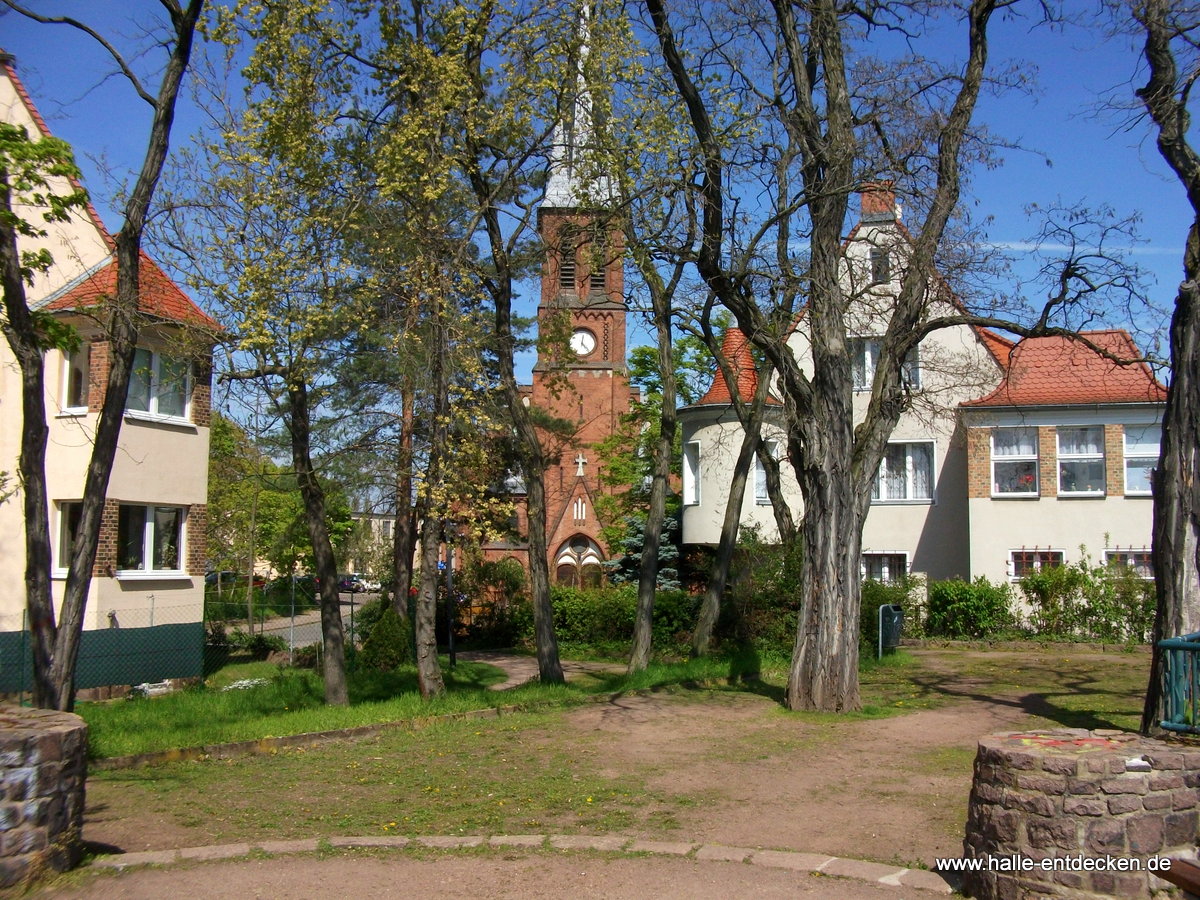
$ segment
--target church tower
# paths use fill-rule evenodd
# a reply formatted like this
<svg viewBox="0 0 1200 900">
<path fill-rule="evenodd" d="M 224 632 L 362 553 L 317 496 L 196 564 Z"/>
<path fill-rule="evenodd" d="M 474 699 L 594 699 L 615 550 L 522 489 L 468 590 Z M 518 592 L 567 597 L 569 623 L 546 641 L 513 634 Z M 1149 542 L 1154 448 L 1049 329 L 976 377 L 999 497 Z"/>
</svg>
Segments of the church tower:
<svg viewBox="0 0 1200 900">
<path fill-rule="evenodd" d="M 595 500 L 604 492 L 599 479 L 602 465 L 593 447 L 618 429 L 622 416 L 630 411 L 632 393 L 625 368 L 626 332 L 623 273 L 623 235 L 613 227 L 604 209 L 612 206 L 613 194 L 609 178 L 588 175 L 586 153 L 593 134 L 590 96 L 581 73 L 570 119 L 556 127 L 546 194 L 538 214 L 538 228 L 545 250 L 537 319 L 539 338 L 530 402 L 542 412 L 575 426 L 571 438 L 548 437 L 550 463 L 545 476 L 547 499 L 547 542 L 551 574 L 558 583 L 592 585 L 601 583 L 601 562 L 611 555 L 601 540 Z M 586 29 L 580 55 L 586 60 Z"/>
</svg>

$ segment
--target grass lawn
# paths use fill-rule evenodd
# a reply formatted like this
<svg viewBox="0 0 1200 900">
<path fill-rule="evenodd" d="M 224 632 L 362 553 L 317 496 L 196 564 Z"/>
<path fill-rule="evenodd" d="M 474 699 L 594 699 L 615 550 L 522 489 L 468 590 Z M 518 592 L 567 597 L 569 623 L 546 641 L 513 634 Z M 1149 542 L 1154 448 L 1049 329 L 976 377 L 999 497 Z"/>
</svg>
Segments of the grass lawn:
<svg viewBox="0 0 1200 900">
<path fill-rule="evenodd" d="M 149 700 L 83 706 L 103 747 L 131 753 L 122 732 L 134 733 L 140 745 L 194 746 L 222 733 L 245 735 L 269 727 L 275 735 L 296 724 L 303 731 L 499 704 L 522 707 L 493 719 L 438 719 L 420 728 L 387 730 L 374 736 L 232 760 L 207 760 L 95 772 L 89 777 L 90 839 L 131 849 L 334 835 L 390 834 L 617 833 L 737 842 L 737 828 L 754 829 L 766 846 L 799 847 L 848 856 L 921 860 L 952 851 L 960 837 L 976 738 L 1001 720 L 1011 729 L 1059 724 L 1094 727 L 1135 727 L 1149 664 L 1146 653 L 1078 652 L 1051 647 L 1009 651 L 927 649 L 864 665 L 861 676 L 864 711 L 850 716 L 787 712 L 781 705 L 788 661 L 755 657 L 659 665 L 631 680 L 619 673 L 567 688 L 527 687 L 497 694 L 482 687 L 500 675 L 487 667 L 460 664 L 449 698 L 429 706 L 410 694 L 382 700 L 371 692 L 401 689 L 405 680 L 358 683 L 351 708 L 322 709 L 314 681 L 286 672 L 266 686 L 223 694 L 216 688 Z M 215 698 L 229 706 L 205 707 L 198 702 Z M 845 820 L 814 836 L 814 826 Z M 270 668 L 224 675 L 270 674 Z M 298 699 L 305 709 L 282 709 Z"/>
</svg>

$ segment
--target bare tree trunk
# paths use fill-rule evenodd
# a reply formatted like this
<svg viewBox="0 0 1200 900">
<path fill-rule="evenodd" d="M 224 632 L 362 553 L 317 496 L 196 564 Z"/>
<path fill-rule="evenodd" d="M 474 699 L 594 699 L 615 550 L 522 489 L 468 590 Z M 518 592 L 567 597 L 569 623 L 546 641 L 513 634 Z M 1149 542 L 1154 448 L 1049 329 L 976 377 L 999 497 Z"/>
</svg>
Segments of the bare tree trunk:
<svg viewBox="0 0 1200 900">
<path fill-rule="evenodd" d="M 325 495 L 314 470 L 311 457 L 310 417 L 307 387 L 301 379 L 291 379 L 287 388 L 291 414 L 286 419 L 290 434 L 293 465 L 304 506 L 306 523 L 314 554 L 314 560 L 319 580 L 324 667 L 324 701 L 330 705 L 349 705 L 345 666 L 344 632 L 341 616 L 336 562 L 327 525 Z"/>
<path fill-rule="evenodd" d="M 1152 661 L 1141 728 L 1145 734 L 1157 729 L 1164 716 L 1162 701 L 1163 652 L 1156 646 L 1159 640 L 1200 631 L 1200 284 L 1191 279 L 1180 285 L 1171 327 L 1172 380 L 1169 384 L 1159 464 L 1153 476 L 1154 493 L 1153 560 L 1158 598 L 1153 636 Z"/>
<path fill-rule="evenodd" d="M 34 636 L 35 683 L 40 686 L 36 702 L 43 707 L 72 710 L 75 696 L 75 674 L 84 613 L 94 567 L 103 508 L 120 432 L 138 331 L 139 305 L 139 261 L 142 237 L 150 203 L 166 157 L 179 88 L 190 57 L 196 23 L 204 0 L 190 0 L 186 7 L 171 12 L 171 30 L 174 40 L 156 97 L 149 96 L 136 84 L 139 94 L 153 105 L 154 113 L 142 167 L 125 204 L 123 226 L 115 237 L 117 295 L 110 309 L 109 332 L 110 369 L 84 485 L 80 522 L 70 558 L 60 618 L 55 629 L 52 606 L 41 596 L 29 598 L 32 628 L 53 630 Z M 45 565 L 48 582 L 49 556 L 48 514 L 35 516 L 26 527 L 43 530 L 44 537 L 32 534 L 39 565 Z M 25 487 L 45 497 L 45 462 L 43 449 L 40 461 L 30 458 L 25 464 L 35 481 Z M 44 427 L 44 409 L 41 423 L 24 423 L 24 429 Z M 44 650 L 53 640 L 53 651 L 48 658 Z M 34 405 L 23 403 L 23 409 L 33 413 Z M 33 381 L 23 381 L 23 386 L 32 387 Z M 40 576 L 34 576 L 33 584 L 40 584 Z"/>
<path fill-rule="evenodd" d="M 50 577 L 51 563 L 51 544 L 44 464 L 49 431 L 44 404 L 44 367 L 36 329 L 27 305 L 15 230 L 7 224 L 0 224 L 0 264 L 6 320 L 3 331 L 20 368 L 22 391 L 22 435 L 18 469 L 25 522 L 25 571 L 26 601 L 33 644 L 34 670 L 33 703 L 40 708 L 57 708 L 58 691 L 50 677 L 57 632 L 53 608 Z M 0 208 L 9 216 L 13 215 L 8 173 L 0 171 Z"/>
<path fill-rule="evenodd" d="M 397 458 L 397 472 L 395 502 L 396 520 L 393 538 L 393 608 L 402 622 L 407 621 L 409 616 L 409 593 L 412 581 L 416 535 L 416 521 L 412 508 L 413 466 L 412 451 L 415 417 L 414 404 L 415 396 L 410 377 L 406 373 L 401 390 L 402 417 Z"/>
<path fill-rule="evenodd" d="M 442 533 L 442 519 L 433 512 L 440 505 L 437 499 L 444 487 L 445 457 L 448 445 L 448 377 L 446 371 L 446 315 L 443 297 L 436 312 L 434 352 L 431 359 L 432 388 L 434 403 L 430 419 L 428 456 L 423 491 L 424 514 L 421 529 L 422 558 L 420 584 L 414 616 L 414 635 L 419 688 L 423 698 L 427 699 L 445 694 L 445 686 L 437 656 L 436 623 L 439 551 Z"/>
<path fill-rule="evenodd" d="M 659 434 L 655 448 L 650 500 L 644 532 L 644 542 L 639 567 L 639 585 L 633 644 L 628 669 L 630 673 L 646 669 L 649 663 L 652 644 L 653 608 L 657 586 L 661 540 L 677 424 L 676 401 L 676 383 L 672 349 L 671 305 L 669 296 L 661 284 L 652 284 L 651 289 L 657 340 L 658 367 L 662 383 L 662 397 Z"/>
<path fill-rule="evenodd" d="M 1152 0 L 1134 5 L 1131 13 L 1146 35 L 1144 55 L 1149 71 L 1148 84 L 1137 92 L 1155 125 L 1158 150 L 1185 189 L 1195 217 L 1189 229 L 1183 262 L 1185 279 L 1179 286 L 1171 326 L 1172 381 L 1168 388 L 1159 464 L 1154 476 L 1153 561 L 1158 598 L 1153 638 L 1155 642 L 1141 730 L 1149 734 L 1163 718 L 1161 687 L 1163 657 L 1156 644 L 1159 639 L 1200 631 L 1200 282 L 1200 159 L 1189 141 L 1191 78 L 1180 78 L 1171 42 L 1177 35 L 1189 33 L 1195 22 L 1178 24 L 1174 19 L 1188 14 L 1165 0 Z"/>
</svg>

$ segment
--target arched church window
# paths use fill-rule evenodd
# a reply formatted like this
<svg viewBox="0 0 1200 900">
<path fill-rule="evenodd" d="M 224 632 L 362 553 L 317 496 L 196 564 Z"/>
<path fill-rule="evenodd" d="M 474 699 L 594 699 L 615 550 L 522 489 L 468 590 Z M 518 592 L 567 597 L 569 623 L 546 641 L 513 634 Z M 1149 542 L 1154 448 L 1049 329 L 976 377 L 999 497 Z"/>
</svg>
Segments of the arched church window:
<svg viewBox="0 0 1200 900">
<path fill-rule="evenodd" d="M 597 543 L 584 535 L 575 535 L 562 544 L 555 556 L 556 576 L 557 583 L 570 586 L 599 587 L 603 579 L 603 553 Z"/>
</svg>

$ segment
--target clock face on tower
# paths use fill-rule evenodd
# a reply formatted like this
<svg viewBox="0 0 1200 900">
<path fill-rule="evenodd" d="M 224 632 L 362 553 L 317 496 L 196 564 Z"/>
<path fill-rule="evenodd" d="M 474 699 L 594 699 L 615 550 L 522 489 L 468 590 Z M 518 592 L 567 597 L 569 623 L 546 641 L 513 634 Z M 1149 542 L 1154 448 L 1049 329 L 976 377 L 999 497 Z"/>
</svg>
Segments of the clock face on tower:
<svg viewBox="0 0 1200 900">
<path fill-rule="evenodd" d="M 574 330 L 569 342 L 571 350 L 578 356 L 583 357 L 588 356 L 595 350 L 597 343 L 596 337 L 593 332 L 585 328 L 578 328 Z"/>
</svg>

